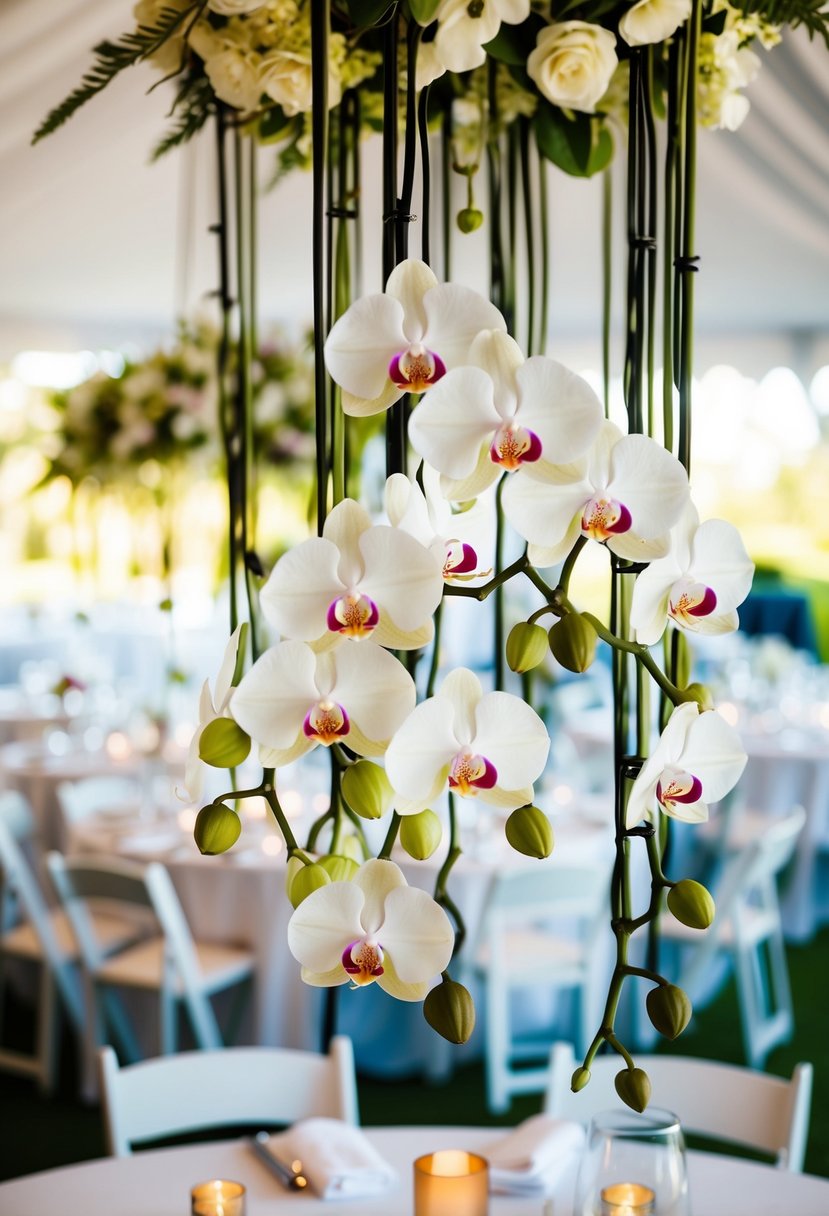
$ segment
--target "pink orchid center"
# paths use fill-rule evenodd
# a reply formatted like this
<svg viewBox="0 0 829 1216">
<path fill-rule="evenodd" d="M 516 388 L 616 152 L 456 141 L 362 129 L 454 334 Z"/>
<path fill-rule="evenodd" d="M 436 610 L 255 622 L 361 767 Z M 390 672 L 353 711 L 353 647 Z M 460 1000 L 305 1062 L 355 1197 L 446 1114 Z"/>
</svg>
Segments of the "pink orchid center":
<svg viewBox="0 0 829 1216">
<path fill-rule="evenodd" d="M 493 788 L 497 781 L 497 771 L 494 765 L 484 757 L 465 749 L 457 754 L 450 765 L 449 778 L 449 787 L 464 796 L 476 796 L 480 790 Z"/>
<path fill-rule="evenodd" d="M 422 393 L 446 374 L 445 364 L 436 353 L 428 350 L 420 343 L 411 346 L 405 351 L 395 355 L 391 360 L 389 366 L 389 377 L 397 388 L 409 392 Z"/>
<path fill-rule="evenodd" d="M 327 628 L 346 637 L 358 639 L 368 636 L 375 628 L 379 620 L 379 610 L 377 604 L 369 597 L 356 592 L 338 597 L 329 606 L 327 613 Z"/>
<path fill-rule="evenodd" d="M 632 523 L 632 518 L 628 509 L 617 500 L 597 495 L 586 504 L 582 514 L 581 529 L 584 535 L 600 542 L 604 542 L 614 536 L 629 531 Z"/>
<path fill-rule="evenodd" d="M 526 463 L 536 462 L 540 458 L 542 451 L 541 441 L 535 433 L 514 423 L 507 423 L 496 432 L 490 447 L 490 458 L 495 463 L 508 471 L 514 471 Z"/>
<path fill-rule="evenodd" d="M 343 706 L 329 699 L 318 701 L 310 710 L 303 721 L 303 732 L 309 738 L 327 746 L 348 734 L 350 729 L 350 721 Z"/>
<path fill-rule="evenodd" d="M 677 769 L 665 769 L 658 781 L 656 788 L 656 797 L 661 806 L 670 813 L 674 810 L 676 805 L 687 805 L 697 803 L 702 795 L 702 783 L 696 776 L 683 770 Z"/>
<path fill-rule="evenodd" d="M 365 940 L 357 940 L 346 946 L 341 958 L 342 964 L 355 986 L 363 986 L 371 983 L 380 975 L 384 973 L 384 953 L 381 945 Z"/>
<path fill-rule="evenodd" d="M 445 556 L 443 568 L 443 577 L 445 581 L 473 577 L 477 568 L 477 554 L 473 547 L 457 540 L 450 540 L 445 543 Z"/>
<path fill-rule="evenodd" d="M 696 621 L 713 613 L 717 605 L 717 597 L 713 589 L 704 584 L 680 579 L 673 586 L 669 595 L 668 614 L 679 623 L 693 627 Z"/>
</svg>

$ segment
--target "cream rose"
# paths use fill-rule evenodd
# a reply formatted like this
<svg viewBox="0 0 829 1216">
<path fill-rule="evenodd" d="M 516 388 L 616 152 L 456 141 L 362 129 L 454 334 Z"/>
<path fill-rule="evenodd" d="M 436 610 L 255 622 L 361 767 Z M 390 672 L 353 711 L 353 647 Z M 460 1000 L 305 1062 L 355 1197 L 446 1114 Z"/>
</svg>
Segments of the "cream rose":
<svg viewBox="0 0 829 1216">
<path fill-rule="evenodd" d="M 259 88 L 281 106 L 285 113 L 290 117 L 310 111 L 312 104 L 312 76 L 311 57 L 294 52 L 276 50 L 267 54 L 262 60 L 259 71 Z M 333 73 L 329 73 L 328 94 L 329 108 L 339 103 L 341 96 L 341 86 L 339 80 Z"/>
<path fill-rule="evenodd" d="M 630 46 L 640 46 L 658 43 L 670 37 L 691 14 L 692 0 L 638 0 L 625 14 L 619 22 L 619 34 Z"/>
<path fill-rule="evenodd" d="M 593 114 L 597 103 L 606 91 L 618 61 L 615 51 L 616 36 L 600 26 L 579 20 L 551 24 L 539 33 L 535 49 L 530 54 L 527 65 L 528 72 L 544 97 L 557 106 Z"/>
<path fill-rule="evenodd" d="M 216 94 L 221 100 L 234 107 L 243 110 L 250 110 L 256 106 L 261 94 L 258 57 L 250 53 L 247 54 L 238 49 L 231 47 L 205 60 L 205 71 Z"/>
<path fill-rule="evenodd" d="M 264 0 L 208 0 L 207 8 L 216 13 L 227 16 L 232 16 L 251 12 L 262 7 Z"/>
</svg>

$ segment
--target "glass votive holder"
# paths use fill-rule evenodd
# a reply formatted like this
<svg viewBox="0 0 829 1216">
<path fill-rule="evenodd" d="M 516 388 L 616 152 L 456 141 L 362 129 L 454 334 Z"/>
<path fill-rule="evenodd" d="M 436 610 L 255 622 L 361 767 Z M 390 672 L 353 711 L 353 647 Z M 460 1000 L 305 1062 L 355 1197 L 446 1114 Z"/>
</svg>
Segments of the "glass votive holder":
<svg viewBox="0 0 829 1216">
<path fill-rule="evenodd" d="M 587 1144 L 577 1177 L 574 1216 L 689 1216 L 689 1200 L 684 1141 L 677 1117 L 668 1111 L 649 1108 L 643 1114 L 622 1110 L 599 1113 L 591 1120 Z"/>
<path fill-rule="evenodd" d="M 460 1150 L 444 1150 L 417 1158 L 414 1163 L 414 1216 L 488 1216 L 488 1162 L 480 1156 Z"/>
<path fill-rule="evenodd" d="M 245 1186 L 235 1181 L 216 1179 L 197 1184 L 191 1189 L 191 1216 L 245 1216 Z"/>
</svg>

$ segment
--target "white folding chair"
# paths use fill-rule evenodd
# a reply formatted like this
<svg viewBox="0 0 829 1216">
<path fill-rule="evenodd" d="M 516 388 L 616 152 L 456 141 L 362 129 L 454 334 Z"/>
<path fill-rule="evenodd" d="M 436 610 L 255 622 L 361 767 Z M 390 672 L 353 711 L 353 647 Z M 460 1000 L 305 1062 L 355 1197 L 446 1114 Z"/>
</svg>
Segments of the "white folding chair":
<svg viewBox="0 0 829 1216">
<path fill-rule="evenodd" d="M 100 1050 L 101 1086 L 109 1154 L 120 1157 L 130 1155 L 134 1144 L 190 1132 L 240 1125 L 262 1128 L 316 1116 L 332 1117 L 356 1125 L 359 1121 L 352 1041 L 343 1035 L 333 1037 L 327 1056 L 299 1050 L 260 1048 L 228 1048 L 221 1051 L 186 1052 L 121 1068 L 111 1046 Z"/>
<path fill-rule="evenodd" d="M 57 797 L 64 826 L 68 828 L 93 815 L 133 808 L 138 811 L 141 799 L 141 786 L 138 780 L 130 777 L 101 775 L 74 781 L 61 782 L 57 790 Z"/>
<path fill-rule="evenodd" d="M 107 859 L 67 858 L 52 852 L 47 859 L 53 881 L 71 922 L 80 947 L 91 1012 L 87 1028 L 88 1055 L 92 1059 L 106 1040 L 107 1024 L 114 1022 L 131 1061 L 142 1055 L 120 1003 L 111 1000 L 117 989 L 156 991 L 159 998 L 159 1045 L 162 1056 L 176 1051 L 179 1005 L 186 1011 L 197 1046 L 201 1049 L 219 1049 L 224 1044 L 209 997 L 252 977 L 255 962 L 246 949 L 194 940 L 167 870 L 159 862 L 143 867 Z M 154 931 L 136 944 L 108 958 L 102 955 L 90 931 L 89 901 L 101 901 L 150 915 Z"/>
<path fill-rule="evenodd" d="M 802 1171 L 808 1133 L 813 1071 L 811 1063 L 797 1063 L 789 1081 L 745 1068 L 695 1058 L 666 1055 L 636 1056 L 636 1064 L 647 1072 L 652 1084 L 651 1105 L 673 1111 L 687 1131 L 735 1145 L 755 1148 L 773 1156 L 776 1165 L 794 1172 Z M 552 1048 L 544 1111 L 554 1116 L 586 1123 L 598 1112 L 623 1106 L 614 1088 L 614 1077 L 625 1065 L 616 1052 L 596 1057 L 591 1066 L 591 1079 L 583 1090 L 575 1094 L 570 1090 L 571 1077 L 578 1063 L 571 1043 L 559 1042 Z"/>
<path fill-rule="evenodd" d="M 486 910 L 478 942 L 473 948 L 470 969 L 484 985 L 485 1051 L 488 1108 L 495 1113 L 506 1109 L 513 1094 L 542 1091 L 546 1081 L 550 1035 L 521 1036 L 513 1026 L 511 998 L 514 993 L 541 990 L 572 991 L 576 996 L 578 1036 L 585 1046 L 592 1036 L 593 1022 L 597 1016 L 603 952 L 597 948 L 604 922 L 610 870 L 601 865 L 592 867 L 566 867 L 508 871 L 497 876 Z M 543 1059 L 543 1065 L 516 1067 L 523 1062 Z"/>
<path fill-rule="evenodd" d="M 795 1025 L 777 888 L 777 877 L 791 859 L 806 818 L 804 810 L 798 807 L 789 815 L 772 824 L 743 851 L 727 860 L 716 890 L 717 916 L 707 931 L 692 930 L 665 914 L 661 928 L 664 941 L 675 945 L 683 956 L 676 982 L 687 991 L 692 1001 L 702 996 L 718 955 L 726 954 L 734 965 L 744 1047 L 750 1067 L 761 1067 L 771 1048 L 790 1039 Z"/>
<path fill-rule="evenodd" d="M 0 1068 L 35 1077 L 46 1091 L 53 1088 L 59 1023 L 59 998 L 80 1040 L 84 1029 L 84 1007 L 77 969 L 79 948 L 66 914 L 59 908 L 50 909 L 25 857 L 21 845 L 34 836 L 33 818 L 24 797 L 16 791 L 0 793 L 0 870 L 2 874 L 2 922 L 0 926 L 0 1020 L 2 1015 L 5 960 L 12 959 L 38 963 L 40 971 L 35 1054 L 31 1056 L 21 1052 L 0 1049 Z M 120 916 L 96 911 L 90 923 L 90 932 L 102 957 L 135 940 L 136 926 Z"/>
</svg>

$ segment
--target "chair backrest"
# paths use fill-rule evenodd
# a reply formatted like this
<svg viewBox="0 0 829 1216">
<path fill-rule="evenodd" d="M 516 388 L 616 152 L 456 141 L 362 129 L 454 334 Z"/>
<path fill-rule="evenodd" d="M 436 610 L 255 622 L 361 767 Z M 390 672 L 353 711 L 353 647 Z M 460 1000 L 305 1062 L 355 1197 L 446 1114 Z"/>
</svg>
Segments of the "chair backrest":
<svg viewBox="0 0 829 1216">
<path fill-rule="evenodd" d="M 146 909 L 151 912 L 164 939 L 164 957 L 167 983 L 173 985 L 179 982 L 200 1041 L 209 1047 L 220 1048 L 222 1044 L 219 1028 L 205 993 L 200 966 L 190 929 L 169 874 L 161 863 L 155 862 L 143 866 L 111 859 L 91 858 L 67 858 L 53 851 L 48 857 L 48 865 L 55 886 L 78 940 L 84 965 L 93 976 L 103 960 L 95 935 L 89 905 L 91 900 L 126 905 L 134 910 Z"/>
<path fill-rule="evenodd" d="M 358 1124 L 358 1110 L 353 1052 L 350 1038 L 339 1036 L 332 1038 L 327 1056 L 296 1050 L 251 1047 L 180 1053 L 121 1068 L 111 1046 L 100 1051 L 101 1086 L 109 1152 L 116 1157 L 130 1155 L 133 1144 L 211 1128 L 242 1125 L 260 1128 L 291 1123 L 313 1116 L 327 1116 Z"/>
<path fill-rule="evenodd" d="M 67 825 L 75 824 L 92 815 L 138 805 L 140 801 L 140 786 L 134 778 L 102 775 L 75 781 L 62 782 L 58 787 L 57 795 L 62 817 Z"/>
<path fill-rule="evenodd" d="M 655 1055 L 636 1057 L 636 1064 L 647 1072 L 652 1084 L 652 1105 L 674 1111 L 685 1130 L 729 1143 L 753 1147 L 774 1156 L 778 1165 L 796 1172 L 802 1171 L 808 1132 L 813 1070 L 811 1063 L 797 1063 L 790 1081 L 745 1068 L 688 1057 Z M 614 1077 L 625 1064 L 615 1053 L 597 1057 L 591 1066 L 591 1078 L 585 1089 L 574 1095 L 569 1085 L 577 1063 L 571 1043 L 557 1043 L 552 1048 L 545 1111 L 555 1116 L 587 1123 L 599 1111 L 623 1107 L 614 1087 Z"/>
<path fill-rule="evenodd" d="M 795 807 L 788 815 L 770 823 L 766 831 L 751 842 L 749 846 L 735 855 L 725 868 L 716 892 L 718 913 L 710 933 L 737 911 L 741 902 L 749 898 L 756 892 L 767 893 L 769 884 L 784 868 L 792 857 L 807 817 L 803 807 Z"/>
</svg>

